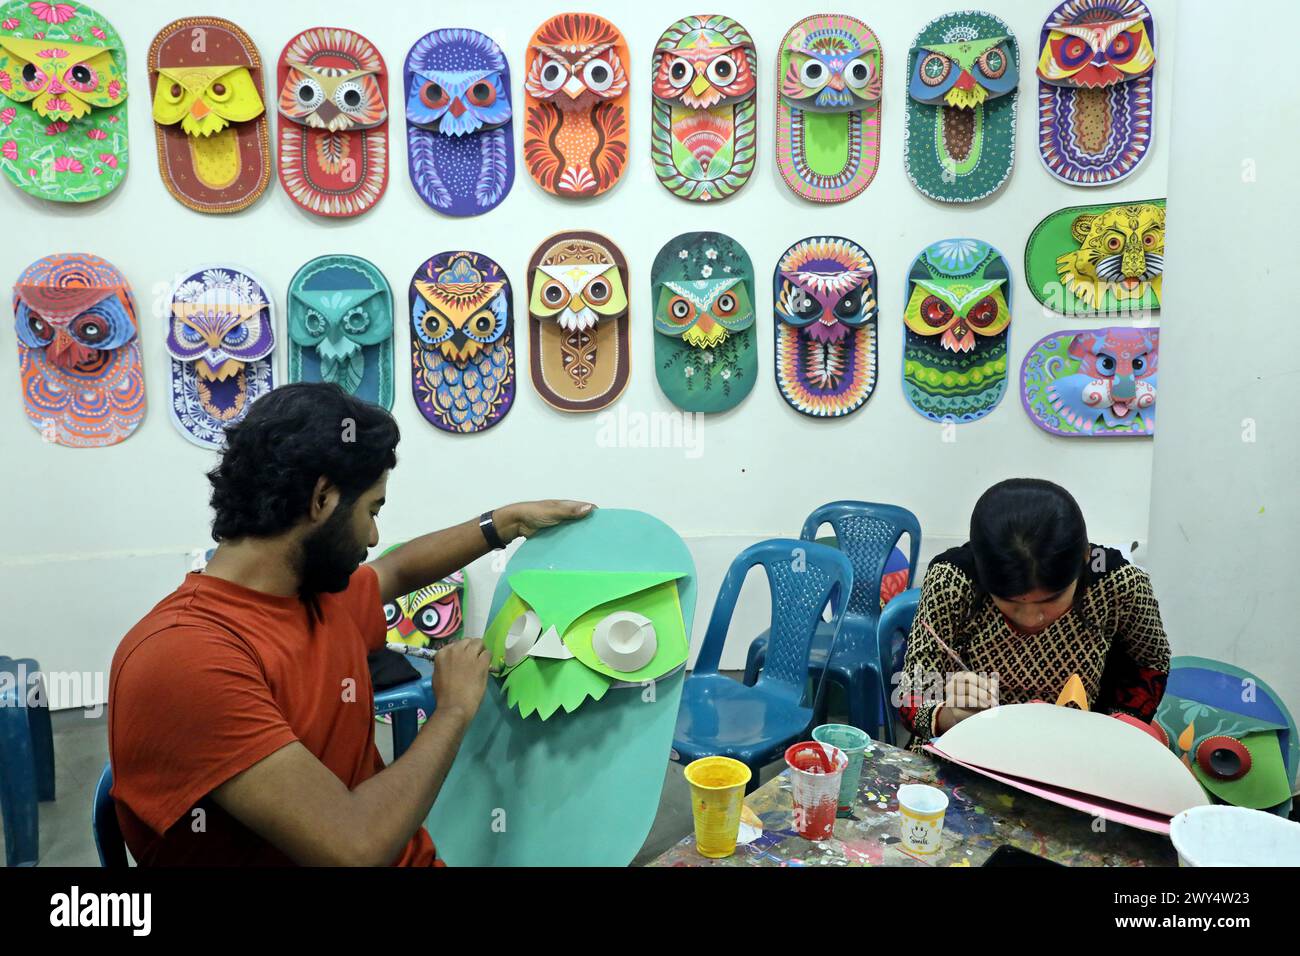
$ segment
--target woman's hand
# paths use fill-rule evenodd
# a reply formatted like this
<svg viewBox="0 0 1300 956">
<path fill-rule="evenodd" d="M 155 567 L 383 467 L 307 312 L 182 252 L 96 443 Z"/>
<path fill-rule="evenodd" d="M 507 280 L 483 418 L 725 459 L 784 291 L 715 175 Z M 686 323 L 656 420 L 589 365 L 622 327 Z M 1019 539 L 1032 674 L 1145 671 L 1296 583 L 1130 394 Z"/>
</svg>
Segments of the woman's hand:
<svg viewBox="0 0 1300 956">
<path fill-rule="evenodd" d="M 568 500 L 541 500 L 511 504 L 495 510 L 494 519 L 502 540 L 508 543 L 516 537 L 530 537 L 541 529 L 554 526 L 563 522 L 584 517 L 596 508 L 590 503 Z"/>
<path fill-rule="evenodd" d="M 997 679 L 987 675 L 964 671 L 951 674 L 945 686 L 944 700 L 936 717 L 936 730 L 941 734 L 965 719 L 983 710 L 997 706 Z"/>
</svg>

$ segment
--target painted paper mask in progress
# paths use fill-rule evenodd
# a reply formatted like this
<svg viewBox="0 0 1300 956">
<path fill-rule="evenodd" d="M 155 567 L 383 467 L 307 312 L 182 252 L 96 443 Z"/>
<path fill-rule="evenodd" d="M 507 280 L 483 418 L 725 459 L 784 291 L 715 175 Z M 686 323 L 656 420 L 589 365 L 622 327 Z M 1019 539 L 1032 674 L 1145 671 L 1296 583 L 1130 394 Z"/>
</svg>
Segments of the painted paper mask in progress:
<svg viewBox="0 0 1300 956">
<path fill-rule="evenodd" d="M 1159 330 L 1143 328 L 1113 327 L 1060 331 L 1044 337 L 1032 347 L 1021 365 L 1021 399 L 1031 420 L 1046 431 L 1066 437 L 1105 437 L 1148 436 L 1154 434 L 1155 425 Z"/>
</svg>

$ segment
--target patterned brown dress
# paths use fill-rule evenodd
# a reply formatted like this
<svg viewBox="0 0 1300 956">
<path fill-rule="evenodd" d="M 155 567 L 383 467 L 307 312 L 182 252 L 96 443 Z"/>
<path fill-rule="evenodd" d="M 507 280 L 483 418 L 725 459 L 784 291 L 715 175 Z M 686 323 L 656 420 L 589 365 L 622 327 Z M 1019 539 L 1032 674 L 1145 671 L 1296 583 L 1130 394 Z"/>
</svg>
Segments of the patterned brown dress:
<svg viewBox="0 0 1300 956">
<path fill-rule="evenodd" d="M 987 595 L 975 607 L 974 562 L 969 544 L 939 554 L 928 567 L 905 658 L 899 711 L 913 735 L 911 746 L 916 750 L 936 733 L 934 721 L 948 675 L 960 669 L 925 627 L 925 621 L 973 672 L 998 675 L 998 703 L 1023 703 L 1038 699 L 1054 703 L 1072 674 L 1080 676 L 1092 711 L 1107 713 L 1125 712 L 1149 722 L 1163 695 L 1170 664 L 1170 649 L 1147 572 L 1128 562 L 1117 550 L 1090 545 L 1093 557 L 1081 583 L 1084 599 L 1042 631 L 1031 635 L 1016 633 Z"/>
</svg>

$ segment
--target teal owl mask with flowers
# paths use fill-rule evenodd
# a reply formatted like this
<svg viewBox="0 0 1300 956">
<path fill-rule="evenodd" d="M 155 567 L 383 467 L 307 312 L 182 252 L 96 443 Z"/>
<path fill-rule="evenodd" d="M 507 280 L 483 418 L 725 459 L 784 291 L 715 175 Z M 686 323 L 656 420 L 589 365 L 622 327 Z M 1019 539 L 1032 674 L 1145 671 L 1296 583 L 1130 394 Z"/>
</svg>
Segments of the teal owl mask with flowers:
<svg viewBox="0 0 1300 956">
<path fill-rule="evenodd" d="M 731 237 L 715 232 L 694 232 L 677 236 L 662 248 L 653 262 L 651 291 L 654 320 L 656 376 L 664 393 L 677 407 L 690 412 L 721 412 L 736 406 L 752 389 L 758 371 L 754 327 L 755 318 L 752 262 L 743 247 Z"/>
</svg>

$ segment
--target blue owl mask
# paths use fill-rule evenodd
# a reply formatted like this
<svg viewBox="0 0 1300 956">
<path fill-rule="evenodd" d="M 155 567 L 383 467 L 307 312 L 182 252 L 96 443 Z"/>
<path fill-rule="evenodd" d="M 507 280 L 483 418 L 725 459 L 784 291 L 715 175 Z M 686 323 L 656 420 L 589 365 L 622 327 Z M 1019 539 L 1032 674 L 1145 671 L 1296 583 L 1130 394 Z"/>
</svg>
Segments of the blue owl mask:
<svg viewBox="0 0 1300 956">
<path fill-rule="evenodd" d="M 509 68 L 503 53 L 489 37 L 470 29 L 435 30 L 418 40 L 407 56 L 404 73 L 409 158 L 412 180 L 418 193 L 434 209 L 452 215 L 475 215 L 491 209 L 502 200 L 513 182 L 512 117 Z"/>
</svg>

